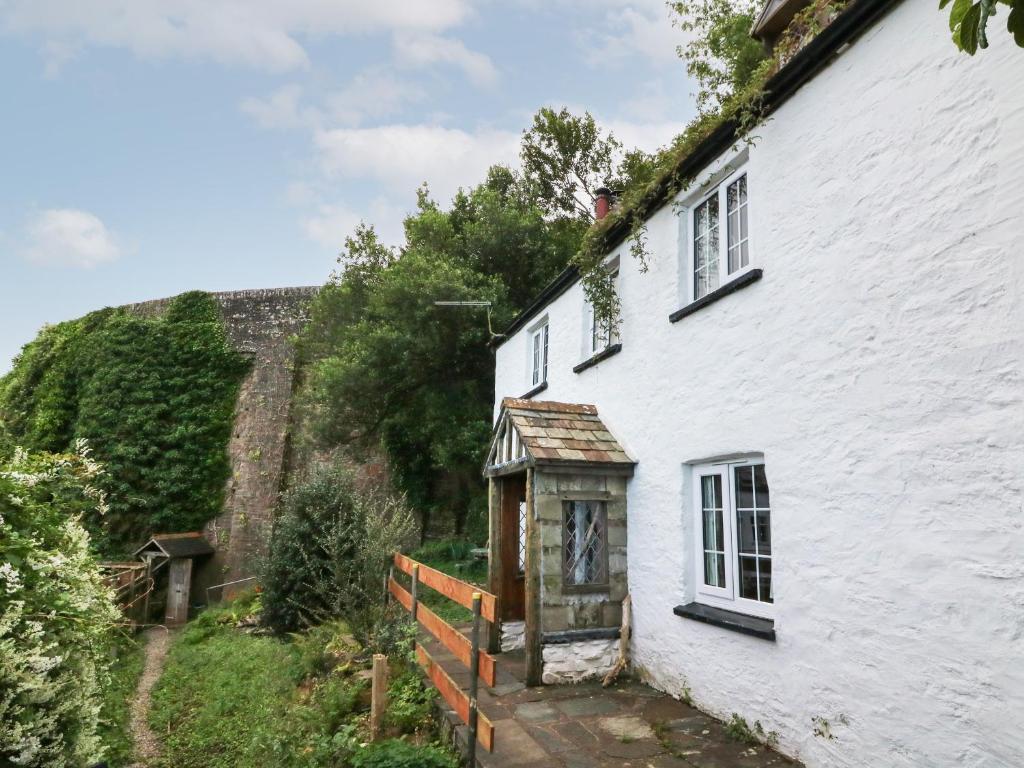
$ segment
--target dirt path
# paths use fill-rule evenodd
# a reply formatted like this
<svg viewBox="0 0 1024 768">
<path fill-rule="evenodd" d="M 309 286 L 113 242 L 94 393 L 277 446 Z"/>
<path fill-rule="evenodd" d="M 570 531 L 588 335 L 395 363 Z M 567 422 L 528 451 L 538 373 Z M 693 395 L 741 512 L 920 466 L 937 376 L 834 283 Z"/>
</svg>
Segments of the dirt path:
<svg viewBox="0 0 1024 768">
<path fill-rule="evenodd" d="M 130 717 L 130 725 L 135 751 L 135 762 L 128 768 L 144 768 L 160 754 L 160 742 L 149 726 L 148 719 L 151 692 L 162 672 L 166 655 L 170 644 L 170 633 L 165 627 L 157 626 L 146 630 L 145 665 L 131 706 Z"/>
</svg>

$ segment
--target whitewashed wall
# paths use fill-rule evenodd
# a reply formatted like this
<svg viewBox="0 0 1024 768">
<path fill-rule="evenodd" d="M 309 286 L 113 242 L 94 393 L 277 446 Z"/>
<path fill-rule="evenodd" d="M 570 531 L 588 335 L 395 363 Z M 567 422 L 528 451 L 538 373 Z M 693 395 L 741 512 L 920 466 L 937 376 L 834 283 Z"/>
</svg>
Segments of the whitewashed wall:
<svg viewBox="0 0 1024 768">
<path fill-rule="evenodd" d="M 723 717 L 735 712 L 779 735 L 781 749 L 812 766 L 1024 766 L 1024 177 L 1024 53 L 1005 34 L 1005 10 L 992 25 L 993 47 L 973 58 L 956 54 L 936 3 L 906 0 L 775 113 L 749 154 L 753 249 L 764 279 L 673 325 L 667 315 L 679 307 L 678 218 L 669 206 L 649 221 L 650 273 L 640 274 L 627 252 L 622 253 L 623 352 L 578 375 L 570 369 L 582 359 L 582 290 L 578 284 L 551 305 L 550 387 L 538 398 L 591 403 L 639 464 L 629 487 L 629 577 L 634 609 L 635 660 L 656 687 L 678 694 L 687 688 L 698 705 Z M 764 452 L 772 498 L 777 643 L 767 642 L 673 616 L 672 607 L 693 599 L 690 504 L 684 490 L 684 462 L 740 451 Z M 525 329 L 498 349 L 496 400 L 528 391 Z M 829 720 L 833 740 L 814 735 L 813 718 Z"/>
</svg>

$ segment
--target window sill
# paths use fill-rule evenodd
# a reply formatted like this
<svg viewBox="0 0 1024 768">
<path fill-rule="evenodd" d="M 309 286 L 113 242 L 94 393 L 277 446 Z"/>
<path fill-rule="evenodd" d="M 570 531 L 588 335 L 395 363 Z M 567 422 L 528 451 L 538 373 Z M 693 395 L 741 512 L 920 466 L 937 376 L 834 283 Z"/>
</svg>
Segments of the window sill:
<svg viewBox="0 0 1024 768">
<path fill-rule="evenodd" d="M 673 610 L 675 615 L 766 640 L 774 642 L 776 638 L 773 620 L 740 613 L 695 602 L 684 605 L 676 606 Z"/>
<path fill-rule="evenodd" d="M 519 398 L 523 400 L 527 400 L 540 393 L 547 389 L 548 385 L 547 381 L 544 381 L 534 387 Z"/>
<path fill-rule="evenodd" d="M 584 584 L 580 585 L 566 584 L 563 580 L 562 589 L 563 594 L 610 594 L 610 585 L 606 583 L 602 584 Z"/>
<path fill-rule="evenodd" d="M 758 268 L 745 272 L 738 277 L 723 285 L 711 292 L 670 314 L 669 320 L 674 323 L 725 297 L 738 290 L 760 280 L 763 274 L 763 270 Z"/>
<path fill-rule="evenodd" d="M 621 351 L 622 347 L 621 343 L 617 343 L 607 347 L 573 368 L 574 373 L 578 374 L 589 368 L 590 368 Z"/>
</svg>

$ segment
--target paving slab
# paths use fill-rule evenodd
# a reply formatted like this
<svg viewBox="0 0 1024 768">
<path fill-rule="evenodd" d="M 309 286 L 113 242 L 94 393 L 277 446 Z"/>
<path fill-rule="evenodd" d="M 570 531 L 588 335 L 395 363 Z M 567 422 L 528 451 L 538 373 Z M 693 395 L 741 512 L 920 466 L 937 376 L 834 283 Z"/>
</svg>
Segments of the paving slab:
<svg viewBox="0 0 1024 768">
<path fill-rule="evenodd" d="M 477 768 L 784 768 L 802 767 L 763 745 L 750 745 L 729 740 L 721 722 L 672 697 L 632 680 L 623 680 L 606 689 L 597 682 L 560 686 L 525 687 L 525 664 L 521 651 L 497 655 L 497 685 L 492 688 L 479 687 L 480 710 L 495 724 L 494 752 L 477 749 Z M 463 690 L 469 690 L 469 673 L 460 661 L 430 637 L 422 637 L 421 641 L 435 660 Z M 449 709 L 444 709 L 447 721 L 458 724 L 454 729 L 457 742 L 464 753 L 468 730 Z"/>
</svg>

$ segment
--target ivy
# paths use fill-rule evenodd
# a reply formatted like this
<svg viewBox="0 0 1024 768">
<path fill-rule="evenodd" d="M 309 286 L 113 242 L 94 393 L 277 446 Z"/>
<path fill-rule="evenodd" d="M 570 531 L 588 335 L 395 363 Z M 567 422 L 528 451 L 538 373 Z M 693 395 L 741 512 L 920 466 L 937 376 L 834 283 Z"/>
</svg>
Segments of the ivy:
<svg viewBox="0 0 1024 768">
<path fill-rule="evenodd" d="M 96 459 L 107 467 L 100 484 L 110 500 L 106 516 L 88 515 L 84 520 L 102 551 L 118 554 L 152 533 L 197 530 L 220 511 L 230 467 L 226 446 L 230 435 L 238 387 L 248 365 L 227 342 L 216 302 L 210 295 L 194 291 L 173 299 L 162 317 L 143 317 L 126 309 L 106 309 L 75 320 L 44 328 L 37 338 L 25 347 L 11 372 L 0 381 L 0 418 L 13 441 L 32 450 L 66 452 L 79 438 L 88 438 Z"/>
<path fill-rule="evenodd" d="M 846 7 L 846 0 L 816 0 L 795 16 L 777 42 L 771 56 L 755 63 L 746 47 L 725 45 L 723 29 L 734 30 L 742 27 L 750 11 L 745 5 L 731 15 L 723 11 L 712 15 L 712 27 L 702 29 L 703 36 L 692 44 L 693 50 L 683 54 L 688 62 L 702 62 L 711 67 L 708 51 L 719 57 L 732 49 L 735 57 L 729 71 L 703 69 L 705 89 L 709 95 L 713 91 L 718 101 L 718 110 L 702 111 L 673 142 L 656 156 L 650 182 L 627 188 L 616 208 L 605 218 L 594 223 L 586 233 L 571 263 L 579 271 L 585 295 L 603 324 L 614 329 L 619 325 L 619 300 L 609 274 L 603 266 L 610 251 L 619 244 L 625 230 L 631 256 L 639 262 L 641 270 L 646 272 L 650 257 L 646 241 L 646 220 L 666 201 L 689 188 L 695 179 L 683 172 L 685 162 L 706 139 L 719 130 L 731 129 L 738 141 L 754 141 L 753 132 L 765 115 L 765 87 L 770 78 Z M 680 13 L 692 6 L 693 2 L 671 4 Z M 701 1 L 700 6 L 718 6 L 722 4 Z M 714 100 L 707 94 L 702 104 L 707 105 Z M 697 25 L 684 23 L 684 28 L 693 31 Z M 743 24 L 735 23 L 739 16 Z"/>
</svg>

